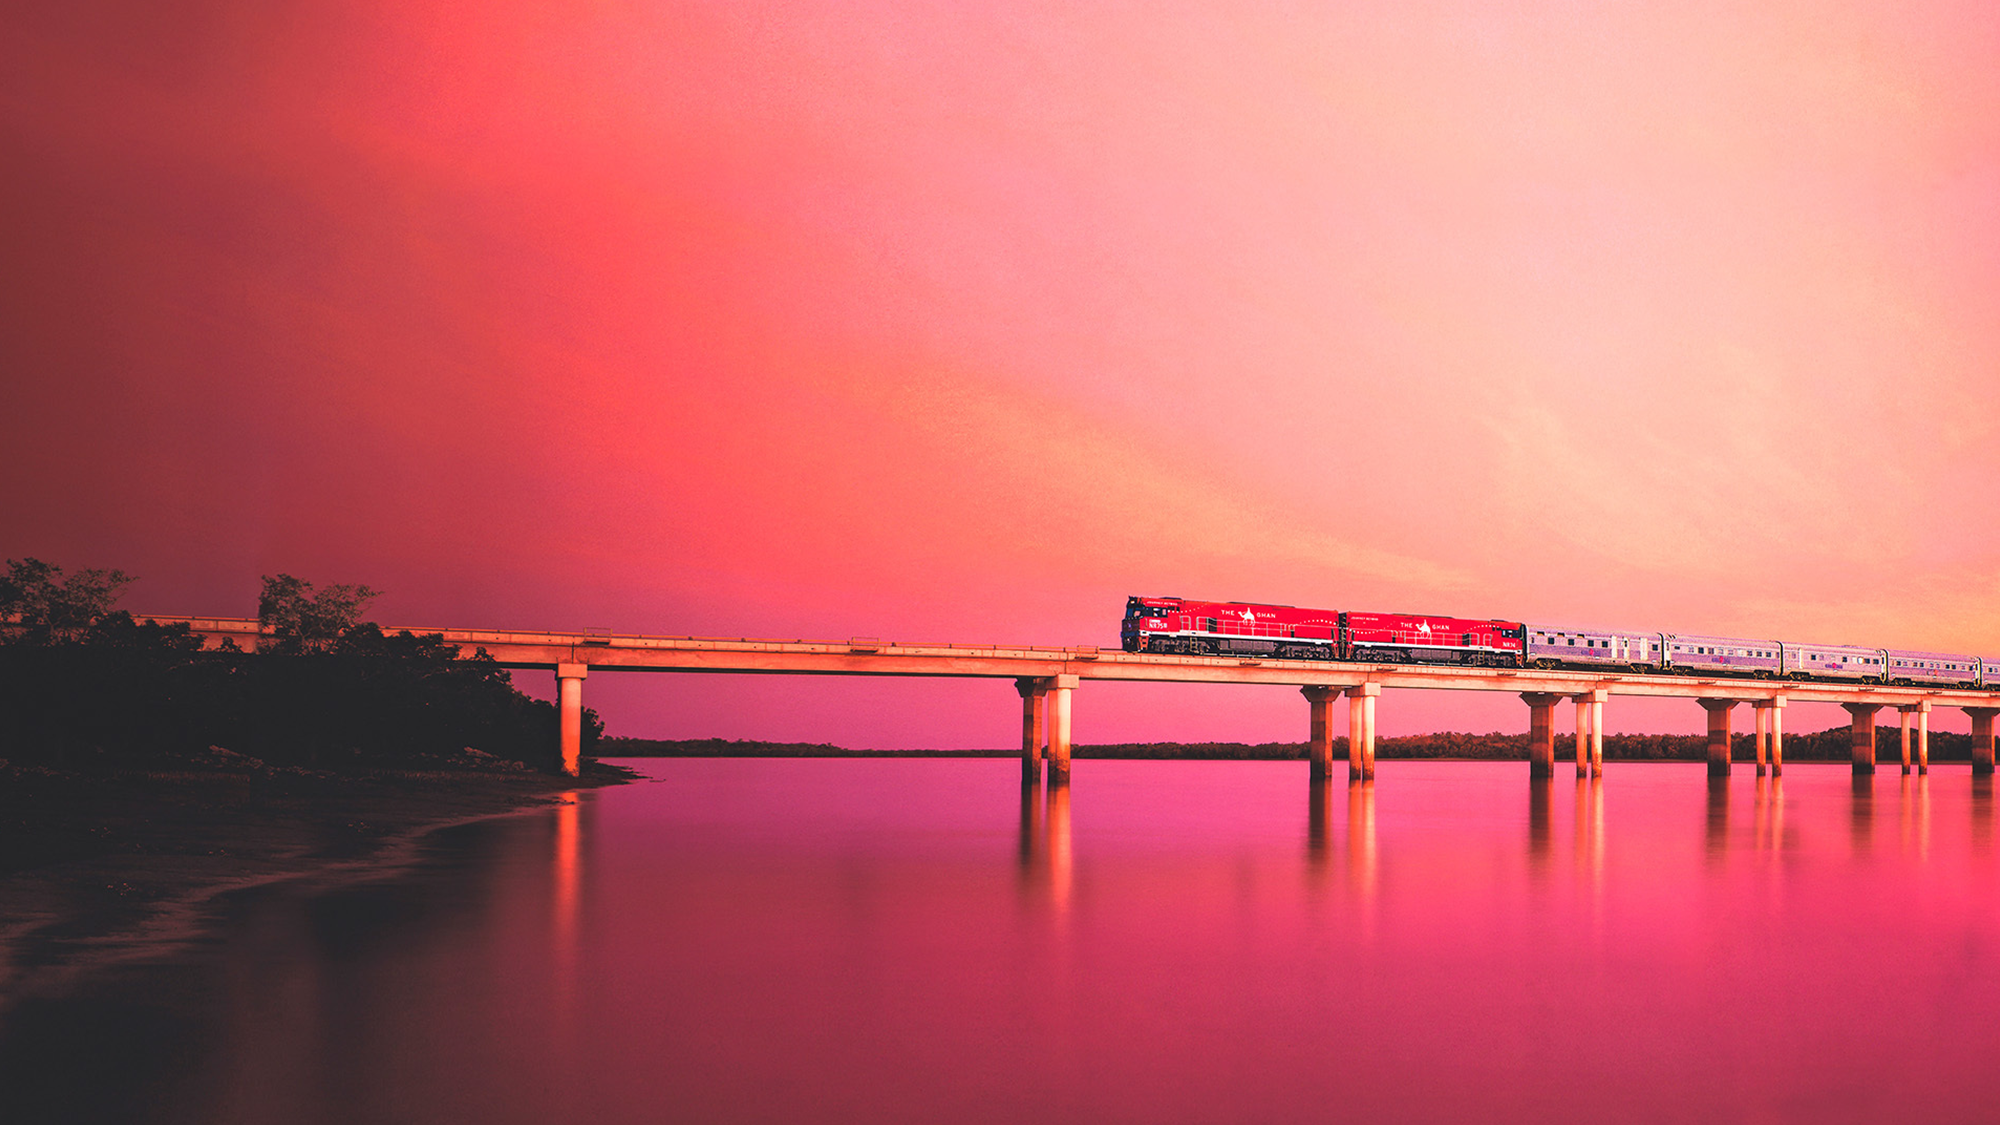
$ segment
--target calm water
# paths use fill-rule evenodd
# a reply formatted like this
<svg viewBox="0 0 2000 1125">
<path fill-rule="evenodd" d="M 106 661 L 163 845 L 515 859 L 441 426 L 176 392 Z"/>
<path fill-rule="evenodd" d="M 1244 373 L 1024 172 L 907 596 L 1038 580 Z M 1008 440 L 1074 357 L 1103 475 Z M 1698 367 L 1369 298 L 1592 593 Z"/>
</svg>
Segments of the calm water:
<svg viewBox="0 0 2000 1125">
<path fill-rule="evenodd" d="M 172 963 L 124 973 L 68 1000 L 13 1011 L 0 1046 L 15 1111 L 61 1096 L 76 1114 L 187 1122 L 1280 1121 L 1361 1117 L 1403 1121 L 1975 1121 L 2000 1114 L 2000 890 L 1991 793 L 1954 765 L 1917 779 L 1889 770 L 1857 786 L 1844 766 L 1792 765 L 1781 786 L 1739 772 L 1712 786 L 1697 765 L 1614 765 L 1601 783 L 1529 783 L 1524 764 L 1383 762 L 1373 786 L 1312 788 L 1302 763 L 1080 762 L 1068 794 L 1023 801 L 1015 761 L 639 761 L 656 782 L 587 794 L 571 805 L 439 833 L 415 872 L 330 892 L 266 891 L 228 903 L 214 942 Z"/>
</svg>

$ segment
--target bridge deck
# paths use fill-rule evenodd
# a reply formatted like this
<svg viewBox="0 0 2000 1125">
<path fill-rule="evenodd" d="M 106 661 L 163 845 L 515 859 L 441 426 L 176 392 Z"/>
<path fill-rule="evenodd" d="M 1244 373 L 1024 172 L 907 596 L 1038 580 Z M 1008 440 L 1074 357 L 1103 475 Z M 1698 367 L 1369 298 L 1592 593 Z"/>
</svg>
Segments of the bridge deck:
<svg viewBox="0 0 2000 1125">
<path fill-rule="evenodd" d="M 1095 648 L 768 640 L 486 630 L 410 628 L 411 633 L 440 636 L 467 654 L 482 649 L 504 667 L 554 669 L 561 664 L 586 665 L 591 669 L 668 672 L 999 678 L 1016 679 L 1074 676 L 1084 680 L 1232 683 L 1345 688 L 1373 683 L 1385 688 L 1497 691 L 1570 695 L 1595 689 L 1622 695 L 1719 699 L 1911 705 L 1927 701 L 1934 707 L 2000 707 L 2000 691 L 1932 686 L 1914 687 L 1668 675 L 1634 672 L 1467 668 L 1142 654 Z M 227 637 L 242 647 L 260 635 L 254 619 L 163 617 L 142 618 L 164 624 L 185 623 L 216 645 Z"/>
</svg>

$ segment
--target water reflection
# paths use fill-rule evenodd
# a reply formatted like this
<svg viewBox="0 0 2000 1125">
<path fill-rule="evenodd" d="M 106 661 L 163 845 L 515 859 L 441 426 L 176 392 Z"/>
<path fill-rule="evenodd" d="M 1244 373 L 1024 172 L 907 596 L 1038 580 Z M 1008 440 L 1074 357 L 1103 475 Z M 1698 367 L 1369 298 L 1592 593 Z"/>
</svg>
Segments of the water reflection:
<svg viewBox="0 0 2000 1125">
<path fill-rule="evenodd" d="M 1392 762 L 1378 817 L 1373 784 L 1296 792 L 1304 771 L 1257 763 L 1105 763 L 1084 794 L 1092 909 L 1073 908 L 1065 795 L 1034 786 L 1009 819 L 1015 762 L 684 760 L 644 763 L 676 785 L 631 786 L 438 836 L 397 876 L 332 892 L 279 886 L 221 904 L 226 922 L 197 958 L 63 1007 L 18 1002 L 0 1022 L 0 1105 L 8 1120 L 525 1124 L 582 1117 L 597 1125 L 673 1120 L 932 1121 L 1305 1120 L 1338 1103 L 1358 1116 L 1423 1121 L 1984 1120 L 1999 1082 L 1977 1061 L 2000 985 L 1979 954 L 2000 944 L 1991 842 L 1993 785 L 1954 766 L 1897 790 L 1852 787 L 1845 765 L 1801 763 L 1781 779 L 1706 789 L 1702 762 L 1635 767 L 1571 789 L 1560 814 L 1530 790 L 1525 842 L 1519 764 Z M 1894 814 L 1906 835 L 1853 860 L 1854 828 Z M 1543 878 L 1531 863 L 1571 810 L 1574 852 Z M 1894 1039 L 1899 1065 L 1861 1068 L 1841 1045 L 1883 1042 Z M 553 1019 L 554 974 L 575 971 L 573 1028 Z M 1752 802 L 1754 832 L 1725 829 L 1728 798 Z M 1724 840 L 1741 854 L 1717 865 L 1705 853 Z"/>
<path fill-rule="evenodd" d="M 1374 780 L 1351 781 L 1348 788 L 1349 870 L 1350 883 L 1357 897 L 1364 903 L 1371 903 L 1375 899 L 1378 882 L 1378 866 Z"/>
<path fill-rule="evenodd" d="M 1874 790 L 1872 774 L 1855 774 L 1851 776 L 1850 829 L 1850 852 L 1855 855 L 1864 855 L 1872 850 L 1875 811 L 1873 805 Z"/>
<path fill-rule="evenodd" d="M 1753 849 L 1759 853 L 1783 851 L 1784 845 L 1784 783 L 1781 775 L 1774 775 L 1768 778 L 1758 778 L 1756 786 L 1756 802 L 1753 823 Z"/>
<path fill-rule="evenodd" d="M 1920 773 L 1915 775 L 1905 774 L 1900 777 L 1899 808 L 1901 831 L 1901 849 L 1906 855 L 1913 851 L 1921 862 L 1929 859 L 1931 833 L 1929 776 Z"/>
<path fill-rule="evenodd" d="M 1709 776 L 1707 780 L 1707 792 L 1705 810 L 1705 853 L 1711 863 L 1720 863 L 1725 859 L 1728 842 L 1729 814 L 1729 779 L 1725 776 Z"/>
<path fill-rule="evenodd" d="M 1024 874 L 1032 873 L 1043 844 L 1042 787 L 1038 784 L 1024 784 L 1021 789 L 1018 841 L 1018 856 L 1021 869 Z"/>
<path fill-rule="evenodd" d="M 1990 854 L 1992 847 L 1993 799 L 1993 776 L 1975 774 L 1971 781 L 1971 841 L 1976 853 Z"/>
<path fill-rule="evenodd" d="M 1529 785 L 1529 851 L 1532 864 L 1538 872 L 1546 867 L 1552 849 L 1552 830 L 1553 778 L 1530 778 Z"/>
<path fill-rule="evenodd" d="M 553 854 L 554 945 L 559 954 L 573 953 L 576 941 L 580 831 L 580 793 L 573 790 L 559 794 L 555 814 L 555 836 Z"/>
<path fill-rule="evenodd" d="M 575 1027 L 578 950 L 581 802 L 580 792 L 572 790 L 560 794 L 554 813 L 554 835 L 552 881 L 552 930 L 551 945 L 552 981 L 557 1033 L 566 1042 L 570 1041 Z"/>
<path fill-rule="evenodd" d="M 1022 788 L 1019 825 L 1018 862 L 1024 887 L 1047 895 L 1048 902 L 1060 913 L 1066 912 L 1070 901 L 1073 877 L 1070 814 L 1070 788 L 1065 785 L 1048 786 L 1026 785 Z"/>
<path fill-rule="evenodd" d="M 1595 897 L 1601 897 L 1604 861 L 1603 780 L 1601 774 L 1587 776 L 1579 774 L 1575 784 L 1575 814 L 1574 846 L 1578 871 L 1587 879 Z"/>
<path fill-rule="evenodd" d="M 1331 797 L 1334 783 L 1331 777 L 1309 781 L 1308 817 L 1306 839 L 1306 851 L 1309 869 L 1316 873 L 1323 873 L 1327 866 L 1330 853 L 1330 829 Z"/>
<path fill-rule="evenodd" d="M 1053 785 L 1048 788 L 1048 848 L 1051 903 L 1059 914 L 1067 912 L 1072 890 L 1072 862 L 1070 808 L 1070 787 L 1066 785 Z"/>
</svg>

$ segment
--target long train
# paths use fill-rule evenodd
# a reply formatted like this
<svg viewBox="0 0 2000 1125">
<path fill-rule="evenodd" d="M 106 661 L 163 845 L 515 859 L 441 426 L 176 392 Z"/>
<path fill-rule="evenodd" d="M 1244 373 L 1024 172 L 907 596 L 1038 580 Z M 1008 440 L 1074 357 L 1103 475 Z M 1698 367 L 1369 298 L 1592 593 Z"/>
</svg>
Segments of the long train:
<svg viewBox="0 0 2000 1125">
<path fill-rule="evenodd" d="M 1121 628 L 1122 647 L 1129 652 L 1524 668 L 1615 669 L 1645 672 L 1966 687 L 2000 690 L 2000 660 L 1967 655 L 1700 635 L 1569 628 L 1533 623 L 1410 614 L 1304 609 L 1287 606 L 1130 596 Z"/>
</svg>

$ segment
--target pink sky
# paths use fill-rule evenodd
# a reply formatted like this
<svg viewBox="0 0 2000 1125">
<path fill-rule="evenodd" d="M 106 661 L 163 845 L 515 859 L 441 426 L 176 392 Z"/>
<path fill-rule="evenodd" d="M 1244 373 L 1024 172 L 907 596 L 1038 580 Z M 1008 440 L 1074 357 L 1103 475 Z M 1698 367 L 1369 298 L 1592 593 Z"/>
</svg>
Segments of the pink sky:
<svg viewBox="0 0 2000 1125">
<path fill-rule="evenodd" d="M 80 1 L 0 10 L 0 358 L 1 554 L 136 572 L 134 609 L 249 615 L 261 573 L 376 585 L 382 621 L 686 634 L 1112 644 L 1125 595 L 1153 593 L 2000 652 L 2000 10 L 1989 4 L 1344 4 L 1334 13 L 1183 6 L 764 4 L 154 4 Z M 1005 746 L 1018 720 L 1010 684 L 603 677 L 587 693 L 618 734 L 806 739 L 881 746 Z M 1276 689 L 1091 687 L 1077 702 L 1079 740 L 1303 738 L 1304 703 Z M 1391 697 L 1383 731 L 1525 726 L 1511 696 Z M 1616 701 L 1612 729 L 1698 730 L 1693 705 Z M 1793 730 L 1840 720 L 1803 708 Z"/>
</svg>

